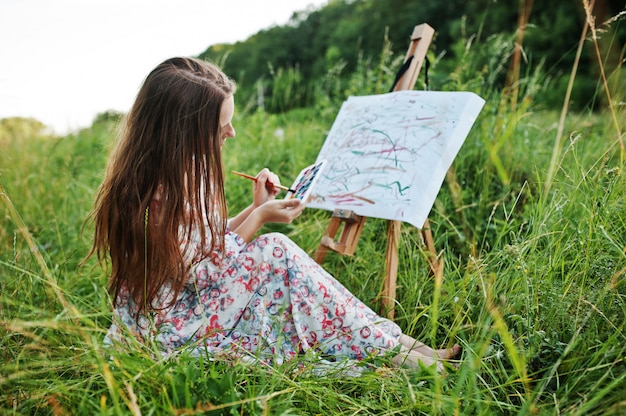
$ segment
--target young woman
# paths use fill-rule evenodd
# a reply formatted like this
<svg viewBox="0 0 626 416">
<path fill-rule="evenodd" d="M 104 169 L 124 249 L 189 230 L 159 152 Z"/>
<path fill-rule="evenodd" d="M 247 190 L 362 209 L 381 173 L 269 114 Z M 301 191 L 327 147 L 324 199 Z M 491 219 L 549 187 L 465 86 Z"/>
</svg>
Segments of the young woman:
<svg viewBox="0 0 626 416">
<path fill-rule="evenodd" d="M 91 255 L 95 253 L 102 264 L 110 257 L 111 273 L 109 287 L 114 303 L 114 320 L 106 338 L 107 343 L 122 342 L 130 334 L 145 342 L 157 345 L 165 355 L 184 347 L 198 354 L 227 354 L 233 358 L 252 357 L 271 363 L 282 363 L 312 348 L 327 357 L 362 359 L 372 354 L 379 355 L 398 347 L 394 363 L 437 365 L 460 352 L 458 345 L 446 350 L 433 350 L 403 334 L 396 324 L 375 314 L 284 235 L 276 233 L 254 236 L 265 223 L 289 223 L 299 216 L 306 205 L 298 200 L 275 199 L 280 179 L 266 168 L 261 171 L 253 185 L 253 203 L 229 221 L 226 205 L 222 152 L 226 139 L 235 137 L 233 122 L 235 84 L 214 65 L 193 58 L 172 58 L 158 65 L 147 77 L 126 120 L 125 127 L 108 164 L 104 180 L 98 192 L 94 211 L 95 235 Z"/>
</svg>

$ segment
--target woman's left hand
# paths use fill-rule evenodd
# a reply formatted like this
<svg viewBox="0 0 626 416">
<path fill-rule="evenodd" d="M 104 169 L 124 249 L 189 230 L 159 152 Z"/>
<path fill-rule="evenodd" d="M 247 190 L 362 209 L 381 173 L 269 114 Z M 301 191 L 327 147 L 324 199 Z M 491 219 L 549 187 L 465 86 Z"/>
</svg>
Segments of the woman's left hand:
<svg viewBox="0 0 626 416">
<path fill-rule="evenodd" d="M 272 172 L 269 169 L 265 168 L 257 174 L 253 189 L 254 201 L 254 208 L 262 205 L 268 201 L 275 199 L 275 198 L 281 190 L 276 186 L 280 184 L 280 180 L 277 175 Z"/>
</svg>

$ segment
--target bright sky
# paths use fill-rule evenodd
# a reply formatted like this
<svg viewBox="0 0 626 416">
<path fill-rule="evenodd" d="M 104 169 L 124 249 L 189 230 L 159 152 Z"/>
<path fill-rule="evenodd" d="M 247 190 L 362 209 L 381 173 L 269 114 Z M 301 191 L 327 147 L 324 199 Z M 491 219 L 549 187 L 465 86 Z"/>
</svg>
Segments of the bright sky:
<svg viewBox="0 0 626 416">
<path fill-rule="evenodd" d="M 91 125 L 96 114 L 109 110 L 127 112 L 143 79 L 154 66 L 168 57 L 198 55 L 211 45 L 241 41 L 262 29 L 285 24 L 295 11 L 321 7 L 328 0 L 38 0 L 0 0 L 0 118 L 13 117 L 33 117 L 54 129 L 58 135 Z"/>
</svg>

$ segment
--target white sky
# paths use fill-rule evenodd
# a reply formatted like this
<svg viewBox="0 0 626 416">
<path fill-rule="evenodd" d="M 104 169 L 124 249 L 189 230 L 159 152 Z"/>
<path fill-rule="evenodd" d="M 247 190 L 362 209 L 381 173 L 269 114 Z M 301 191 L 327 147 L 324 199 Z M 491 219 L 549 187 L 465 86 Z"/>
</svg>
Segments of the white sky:
<svg viewBox="0 0 626 416">
<path fill-rule="evenodd" d="M 198 55 L 211 45 L 241 41 L 262 29 L 285 24 L 294 12 L 327 4 L 326 0 L 0 0 L 0 118 L 13 117 L 33 117 L 54 129 L 58 135 L 90 125 L 96 114 L 109 110 L 127 112 L 143 79 L 158 63 L 169 57 Z"/>
</svg>

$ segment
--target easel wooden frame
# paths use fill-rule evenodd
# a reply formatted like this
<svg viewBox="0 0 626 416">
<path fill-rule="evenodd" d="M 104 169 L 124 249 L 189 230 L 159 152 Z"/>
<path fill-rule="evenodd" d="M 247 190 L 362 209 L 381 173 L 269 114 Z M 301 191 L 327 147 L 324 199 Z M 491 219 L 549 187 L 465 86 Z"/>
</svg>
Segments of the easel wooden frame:
<svg viewBox="0 0 626 416">
<path fill-rule="evenodd" d="M 352 210 L 334 210 L 331 220 L 323 237 L 314 255 L 314 259 L 321 265 L 329 249 L 343 255 L 353 255 L 367 217 L 356 215 Z M 411 41 L 405 59 L 410 65 L 397 81 L 393 91 L 412 90 L 414 87 L 434 34 L 434 29 L 427 24 L 416 25 L 411 36 Z M 382 294 L 383 313 L 390 319 L 394 319 L 397 281 L 398 253 L 398 244 L 401 227 L 401 221 L 389 220 L 387 225 L 387 239 L 385 264 L 386 272 Z M 443 265 L 439 262 L 429 222 L 427 219 L 421 231 L 422 239 L 428 250 L 430 271 L 434 275 L 440 275 Z M 343 228 L 338 240 L 334 239 L 343 224 Z"/>
</svg>

